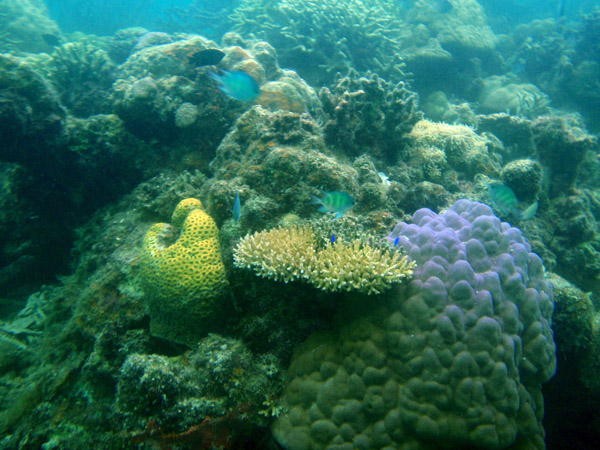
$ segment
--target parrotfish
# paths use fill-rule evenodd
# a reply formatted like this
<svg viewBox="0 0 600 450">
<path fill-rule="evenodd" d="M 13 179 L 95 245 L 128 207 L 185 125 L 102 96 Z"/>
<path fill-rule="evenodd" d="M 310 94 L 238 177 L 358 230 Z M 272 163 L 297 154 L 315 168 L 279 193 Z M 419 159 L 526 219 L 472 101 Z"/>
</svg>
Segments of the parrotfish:
<svg viewBox="0 0 600 450">
<path fill-rule="evenodd" d="M 260 94 L 260 88 L 254 78 L 242 71 L 223 71 L 223 75 L 219 75 L 213 72 L 209 72 L 210 77 L 219 83 L 220 90 L 229 96 L 239 101 L 248 102 L 255 100 Z"/>
<path fill-rule="evenodd" d="M 235 222 L 238 222 L 241 216 L 241 205 L 239 197 L 239 193 L 236 193 L 236 195 L 232 211 L 232 216 Z"/>
<path fill-rule="evenodd" d="M 488 192 L 493 205 L 503 214 L 512 216 L 518 220 L 529 220 L 534 216 L 538 208 L 538 202 L 536 201 L 523 210 L 520 206 L 520 203 L 513 191 L 510 187 L 499 184 L 490 184 L 488 187 Z"/>
<path fill-rule="evenodd" d="M 353 198 L 348 193 L 340 191 L 334 191 L 323 194 L 325 195 L 321 199 L 313 195 L 312 203 L 321 205 L 318 211 L 325 213 L 336 213 L 334 219 L 337 219 L 354 206 L 355 202 Z"/>
</svg>

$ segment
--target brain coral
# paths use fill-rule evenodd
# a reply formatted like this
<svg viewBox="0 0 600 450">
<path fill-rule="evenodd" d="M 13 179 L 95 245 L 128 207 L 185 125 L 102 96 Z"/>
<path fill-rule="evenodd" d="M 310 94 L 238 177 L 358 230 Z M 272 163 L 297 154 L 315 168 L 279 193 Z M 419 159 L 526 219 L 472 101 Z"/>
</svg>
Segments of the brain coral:
<svg viewBox="0 0 600 450">
<path fill-rule="evenodd" d="M 555 349 L 550 323 L 553 306 L 551 286 L 544 279 L 544 267 L 519 230 L 499 220 L 486 205 L 461 199 L 446 213 L 439 215 L 425 208 L 414 213 L 412 224 L 400 223 L 389 237 L 403 247 L 417 264 L 412 281 L 402 286 L 389 304 L 346 324 L 336 333 L 312 336 L 294 358 L 289 373 L 289 383 L 284 396 L 286 411 L 274 424 L 274 436 L 286 449 L 340 449 L 523 448 L 544 448 L 542 421 L 543 403 L 540 385 L 552 376 L 556 368 Z"/>
<path fill-rule="evenodd" d="M 213 330 L 220 311 L 223 307 L 223 297 L 228 285 L 220 251 L 217 226 L 211 217 L 201 209 L 201 201 L 189 197 L 179 203 L 172 216 L 172 225 L 161 223 L 154 224 L 148 231 L 144 239 L 140 267 L 141 282 L 147 297 L 151 322 L 151 332 L 155 335 L 175 341 L 192 345 L 208 331 Z"/>
</svg>

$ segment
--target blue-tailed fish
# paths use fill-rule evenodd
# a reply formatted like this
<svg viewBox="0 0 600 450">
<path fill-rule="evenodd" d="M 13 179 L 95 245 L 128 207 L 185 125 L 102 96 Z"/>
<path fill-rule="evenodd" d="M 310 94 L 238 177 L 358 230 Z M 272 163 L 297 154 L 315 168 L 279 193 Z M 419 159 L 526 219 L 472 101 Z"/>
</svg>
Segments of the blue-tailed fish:
<svg viewBox="0 0 600 450">
<path fill-rule="evenodd" d="M 320 212 L 329 213 L 336 213 L 334 219 L 341 217 L 344 213 L 353 207 L 355 203 L 354 199 L 346 192 L 338 191 L 334 191 L 323 194 L 325 195 L 321 199 L 313 195 L 312 203 L 322 205 L 318 208 Z"/>
<path fill-rule="evenodd" d="M 249 102 L 255 100 L 260 94 L 260 88 L 254 78 L 242 71 L 223 71 L 223 76 L 212 72 L 208 72 L 210 77 L 219 83 L 220 90 L 229 96 L 237 100 L 244 102 Z"/>
<path fill-rule="evenodd" d="M 534 216 L 538 208 L 538 202 L 536 201 L 524 209 L 522 209 L 518 200 L 512 189 L 507 186 L 499 184 L 490 184 L 488 187 L 489 196 L 493 204 L 499 211 L 505 215 L 509 215 L 514 217 L 518 220 L 529 220 Z"/>
<path fill-rule="evenodd" d="M 239 193 L 236 193 L 236 195 L 232 211 L 232 216 L 235 222 L 238 222 L 241 216 L 241 205 L 239 197 Z"/>
</svg>

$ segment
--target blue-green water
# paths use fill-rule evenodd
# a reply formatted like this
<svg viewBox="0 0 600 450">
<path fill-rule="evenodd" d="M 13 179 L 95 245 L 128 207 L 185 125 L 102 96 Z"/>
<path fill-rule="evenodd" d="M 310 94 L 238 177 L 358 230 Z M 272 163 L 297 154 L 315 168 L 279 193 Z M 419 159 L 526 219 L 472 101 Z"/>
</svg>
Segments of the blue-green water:
<svg viewBox="0 0 600 450">
<path fill-rule="evenodd" d="M 593 0 L 312 0 L 104 0 L 3 0 L 0 4 L 0 404 L 0 449 L 208 449 L 597 448 L 600 396 L 600 264 L 600 10 Z"/>
</svg>

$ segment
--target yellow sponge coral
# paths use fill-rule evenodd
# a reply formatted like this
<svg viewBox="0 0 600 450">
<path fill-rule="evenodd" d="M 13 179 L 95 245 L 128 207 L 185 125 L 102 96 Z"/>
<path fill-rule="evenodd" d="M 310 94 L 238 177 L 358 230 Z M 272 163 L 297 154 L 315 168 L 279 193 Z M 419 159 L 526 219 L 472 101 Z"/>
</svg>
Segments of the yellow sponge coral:
<svg viewBox="0 0 600 450">
<path fill-rule="evenodd" d="M 152 333 L 161 337 L 185 343 L 193 343 L 205 333 L 221 307 L 219 300 L 227 290 L 228 284 L 219 246 L 217 226 L 211 217 L 201 209 L 201 201 L 190 198 L 180 202 L 173 213 L 171 224 L 157 223 L 151 227 L 144 238 L 140 268 L 141 281 L 148 300 Z"/>
</svg>

